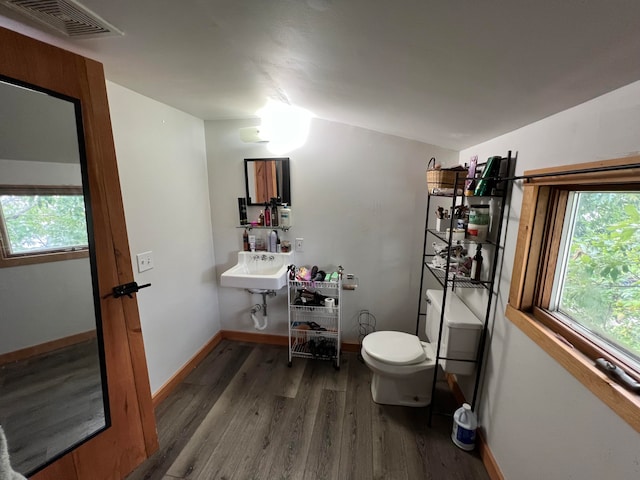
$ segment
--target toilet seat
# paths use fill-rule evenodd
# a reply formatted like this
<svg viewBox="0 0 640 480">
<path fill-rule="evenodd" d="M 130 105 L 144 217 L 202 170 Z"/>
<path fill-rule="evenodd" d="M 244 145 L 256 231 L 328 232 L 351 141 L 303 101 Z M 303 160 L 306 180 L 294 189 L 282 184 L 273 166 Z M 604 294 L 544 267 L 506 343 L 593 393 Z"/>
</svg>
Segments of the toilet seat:
<svg viewBox="0 0 640 480">
<path fill-rule="evenodd" d="M 428 356 L 424 345 L 417 336 L 402 332 L 392 331 L 378 331 L 368 335 L 363 339 L 362 348 L 371 358 L 388 365 L 400 366 L 417 364 L 426 361 Z"/>
<path fill-rule="evenodd" d="M 420 407 L 429 405 L 431 401 L 431 386 L 436 370 L 436 358 L 433 347 L 430 343 L 420 341 L 419 337 L 402 332 L 390 331 L 381 331 L 372 333 L 364 337 L 362 344 L 361 355 L 364 362 L 372 372 L 371 389 L 373 401 L 380 404 Z"/>
</svg>

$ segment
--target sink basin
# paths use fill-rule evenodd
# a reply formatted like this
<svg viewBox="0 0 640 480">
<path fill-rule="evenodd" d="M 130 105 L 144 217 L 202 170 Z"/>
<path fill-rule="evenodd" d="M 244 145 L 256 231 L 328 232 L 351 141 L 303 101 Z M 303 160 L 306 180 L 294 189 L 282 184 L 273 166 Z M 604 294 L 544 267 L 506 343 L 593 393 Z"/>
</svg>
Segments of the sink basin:
<svg viewBox="0 0 640 480">
<path fill-rule="evenodd" d="M 224 272 L 221 276 L 221 286 L 242 288 L 247 289 L 258 289 L 279 290 L 287 284 L 287 267 L 294 262 L 294 252 L 281 253 L 259 252 L 248 252 L 240 251 L 238 254 L 238 262 L 235 266 Z"/>
</svg>

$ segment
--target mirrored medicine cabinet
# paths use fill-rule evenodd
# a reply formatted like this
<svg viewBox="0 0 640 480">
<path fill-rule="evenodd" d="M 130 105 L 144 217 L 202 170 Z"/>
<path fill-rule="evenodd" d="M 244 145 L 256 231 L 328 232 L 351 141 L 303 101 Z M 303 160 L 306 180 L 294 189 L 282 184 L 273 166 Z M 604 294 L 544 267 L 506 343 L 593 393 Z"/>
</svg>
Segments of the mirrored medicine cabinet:
<svg viewBox="0 0 640 480">
<path fill-rule="evenodd" d="M 271 198 L 277 197 L 281 198 L 280 203 L 286 203 L 291 206 L 290 181 L 289 158 L 257 158 L 253 159 L 244 159 L 244 164 L 245 182 L 247 205 L 253 206 L 262 205 L 270 202 Z"/>
</svg>

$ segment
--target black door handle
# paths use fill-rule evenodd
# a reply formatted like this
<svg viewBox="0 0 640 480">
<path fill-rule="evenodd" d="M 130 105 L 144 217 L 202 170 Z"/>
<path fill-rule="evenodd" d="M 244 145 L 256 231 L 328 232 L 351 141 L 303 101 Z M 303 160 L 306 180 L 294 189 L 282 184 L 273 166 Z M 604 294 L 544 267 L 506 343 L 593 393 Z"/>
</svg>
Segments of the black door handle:
<svg viewBox="0 0 640 480">
<path fill-rule="evenodd" d="M 132 299 L 132 293 L 137 293 L 140 289 L 145 288 L 151 286 L 151 282 L 143 285 L 138 285 L 135 281 L 128 283 L 124 284 L 114 287 L 111 295 L 115 298 L 118 298 L 125 295 Z"/>
</svg>

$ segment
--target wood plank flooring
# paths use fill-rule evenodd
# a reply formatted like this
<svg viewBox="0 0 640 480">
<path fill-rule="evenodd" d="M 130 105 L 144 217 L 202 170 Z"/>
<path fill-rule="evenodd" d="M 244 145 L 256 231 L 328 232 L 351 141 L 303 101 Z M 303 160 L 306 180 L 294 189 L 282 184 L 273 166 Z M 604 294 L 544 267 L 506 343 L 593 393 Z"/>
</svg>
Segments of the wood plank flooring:
<svg viewBox="0 0 640 480">
<path fill-rule="evenodd" d="M 376 405 L 371 398 L 370 387 L 371 375 L 367 367 L 358 360 L 356 354 L 343 354 L 340 371 L 336 371 L 329 362 L 294 359 L 292 368 L 287 368 L 287 348 L 222 341 L 207 357 L 159 406 L 156 412 L 161 449 L 127 478 L 131 480 L 174 480 L 178 479 L 221 480 L 287 479 L 292 480 L 338 479 L 361 480 L 489 480 L 478 455 L 461 451 L 450 442 L 451 418 L 434 416 L 432 428 L 427 427 L 427 409 Z"/>
</svg>

